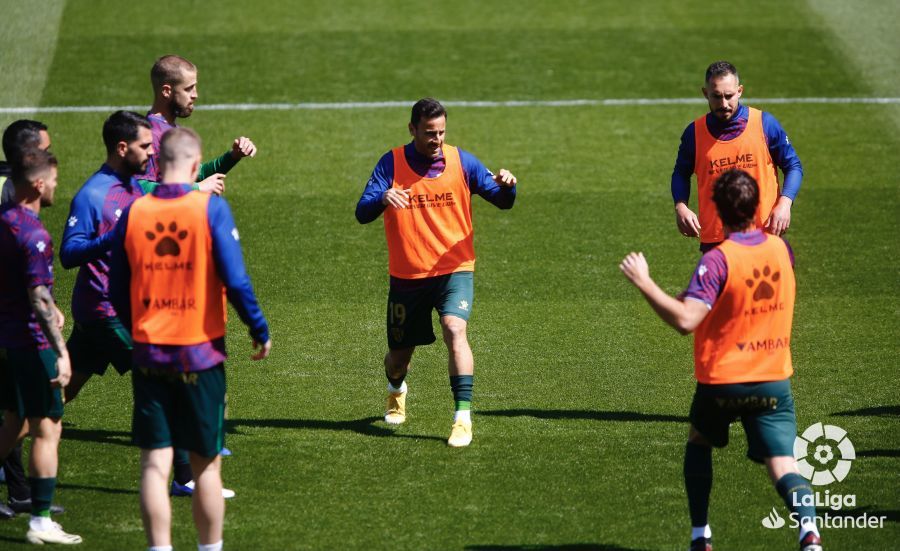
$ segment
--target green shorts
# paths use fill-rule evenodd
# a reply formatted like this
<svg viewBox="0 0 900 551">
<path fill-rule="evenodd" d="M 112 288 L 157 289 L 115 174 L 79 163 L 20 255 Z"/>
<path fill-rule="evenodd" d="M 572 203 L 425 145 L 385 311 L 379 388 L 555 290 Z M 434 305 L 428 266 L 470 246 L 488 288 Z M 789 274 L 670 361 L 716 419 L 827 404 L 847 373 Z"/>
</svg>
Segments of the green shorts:
<svg viewBox="0 0 900 551">
<path fill-rule="evenodd" d="M 103 375 L 111 363 L 121 376 L 131 370 L 132 360 L 132 339 L 130 334 L 117 317 L 103 319 L 75 324 L 73 331 L 67 342 L 73 370 L 88 375 Z"/>
<path fill-rule="evenodd" d="M 38 350 L 32 347 L 16 347 L 14 348 L 0 348 L 0 406 L 5 411 L 15 412 L 20 419 L 35 418 L 61 418 L 63 414 L 63 400 L 60 388 L 53 388 L 49 381 L 57 376 L 56 360 L 58 355 L 51 349 Z"/>
<path fill-rule="evenodd" d="M 793 446 L 797 431 L 794 405 L 789 379 L 778 381 L 751 383 L 706 385 L 697 383 L 689 417 L 693 427 L 715 447 L 723 447 L 728 444 L 730 423 L 740 417 L 748 443 L 748 456 L 752 461 L 761 462 L 767 457 L 784 456 L 793 456 Z"/>
<path fill-rule="evenodd" d="M 223 363 L 210 369 L 197 372 L 186 372 L 138 367 L 133 370 L 132 379 L 134 405 L 132 426 L 133 442 L 142 449 L 155 449 L 173 447 L 188 450 L 204 457 L 216 457 L 224 446 L 224 406 L 226 383 Z"/>
<path fill-rule="evenodd" d="M 431 344 L 436 340 L 432 324 L 432 310 L 436 309 L 440 316 L 454 316 L 467 321 L 471 312 L 474 294 L 473 272 L 456 272 L 440 276 L 413 280 L 392 278 L 388 297 L 387 320 L 387 336 L 389 349 L 400 349 Z"/>
</svg>

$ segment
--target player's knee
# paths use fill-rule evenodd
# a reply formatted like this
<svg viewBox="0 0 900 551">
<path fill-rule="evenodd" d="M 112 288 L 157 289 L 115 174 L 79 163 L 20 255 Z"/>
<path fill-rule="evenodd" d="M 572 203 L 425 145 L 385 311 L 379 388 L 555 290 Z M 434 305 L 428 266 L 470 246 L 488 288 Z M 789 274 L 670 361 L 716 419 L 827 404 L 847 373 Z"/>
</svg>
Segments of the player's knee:
<svg viewBox="0 0 900 551">
<path fill-rule="evenodd" d="M 711 445 L 707 439 L 698 431 L 691 425 L 689 432 L 688 438 L 688 442 L 698 445 L 707 447 L 711 447 Z"/>
<path fill-rule="evenodd" d="M 36 418 L 34 419 L 29 419 L 30 431 L 32 436 L 48 442 L 57 442 L 61 439 L 62 425 L 59 418 Z"/>
<path fill-rule="evenodd" d="M 466 338 L 467 321 L 451 316 L 446 316 L 441 319 L 443 338 L 448 345 L 454 342 L 467 339 Z"/>
</svg>

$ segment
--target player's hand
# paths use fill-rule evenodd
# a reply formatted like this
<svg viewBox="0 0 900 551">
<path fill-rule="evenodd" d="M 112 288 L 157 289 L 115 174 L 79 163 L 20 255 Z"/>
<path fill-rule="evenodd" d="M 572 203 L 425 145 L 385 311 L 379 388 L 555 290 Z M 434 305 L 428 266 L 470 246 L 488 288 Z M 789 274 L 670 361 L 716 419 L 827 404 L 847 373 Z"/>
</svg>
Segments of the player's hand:
<svg viewBox="0 0 900 551">
<path fill-rule="evenodd" d="M 501 186 L 506 187 L 512 188 L 516 185 L 517 181 L 516 177 L 509 171 L 501 168 L 497 174 L 493 174 L 493 178 L 494 182 Z"/>
<path fill-rule="evenodd" d="M 699 237 L 701 228 L 697 215 L 692 211 L 687 206 L 684 202 L 677 202 L 675 208 L 675 213 L 676 223 L 679 231 L 683 236 L 690 237 Z"/>
<path fill-rule="evenodd" d="M 642 252 L 630 252 L 622 261 L 619 267 L 627 279 L 635 285 L 639 287 L 650 278 L 649 273 L 649 266 Z"/>
<path fill-rule="evenodd" d="M 783 235 L 789 229 L 791 218 L 791 212 L 792 200 L 785 196 L 781 196 L 772 211 L 764 226 L 766 231 L 772 234 L 779 236 Z"/>
<path fill-rule="evenodd" d="M 206 193 L 213 193 L 217 195 L 222 195 L 225 190 L 225 182 L 226 174 L 216 173 L 200 182 L 198 185 L 199 190 Z"/>
<path fill-rule="evenodd" d="M 261 343 L 255 340 L 253 342 L 253 349 L 258 350 L 255 354 L 251 355 L 251 359 L 256 361 L 264 359 L 268 357 L 270 353 L 272 345 L 272 342 L 271 338 L 264 343 Z"/>
<path fill-rule="evenodd" d="M 57 328 L 61 331 L 63 330 L 65 321 L 65 317 L 63 313 L 55 303 L 54 307 L 56 315 Z"/>
<path fill-rule="evenodd" d="M 56 364 L 57 370 L 57 377 L 50 380 L 51 387 L 65 388 L 68 384 L 71 378 L 71 367 L 68 354 L 67 353 L 57 358 Z"/>
<path fill-rule="evenodd" d="M 245 157 L 254 157 L 257 152 L 257 148 L 253 142 L 248 138 L 242 136 L 235 139 L 232 146 L 231 154 L 235 160 L 239 160 Z"/>
<path fill-rule="evenodd" d="M 410 190 L 393 187 L 384 192 L 381 203 L 387 206 L 389 205 L 399 209 L 403 209 L 408 207 L 410 203 L 409 198 L 410 194 Z"/>
</svg>

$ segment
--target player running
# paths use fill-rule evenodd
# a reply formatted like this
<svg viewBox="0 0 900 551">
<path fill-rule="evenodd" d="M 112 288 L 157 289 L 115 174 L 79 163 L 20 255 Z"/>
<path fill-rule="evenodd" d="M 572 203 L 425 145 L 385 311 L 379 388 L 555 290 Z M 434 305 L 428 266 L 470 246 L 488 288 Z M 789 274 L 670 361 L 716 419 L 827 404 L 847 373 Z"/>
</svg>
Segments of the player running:
<svg viewBox="0 0 900 551">
<path fill-rule="evenodd" d="M 384 362 L 388 385 L 386 423 L 401 424 L 406 420 L 407 375 L 415 346 L 432 344 L 436 339 L 432 327 L 432 309 L 438 310 L 444 341 L 449 351 L 449 376 L 456 410 L 448 444 L 454 447 L 468 446 L 472 439 L 471 407 L 474 363 L 466 332 L 473 301 L 474 253 L 471 196 L 476 193 L 501 209 L 512 208 L 516 195 L 516 177 L 504 168 L 494 175 L 470 153 L 444 143 L 447 114 L 443 106 L 433 98 L 425 98 L 414 104 L 408 129 L 413 141 L 387 152 L 377 164 L 357 205 L 356 216 L 360 223 L 370 223 L 383 213 L 389 256 L 390 286 L 388 296 L 387 327 L 388 350 Z"/>
<path fill-rule="evenodd" d="M 683 334 L 694 333 L 694 371 L 697 384 L 690 413 L 690 430 L 684 458 L 684 475 L 692 526 L 691 551 L 710 551 L 712 533 L 707 520 L 712 480 L 712 447 L 727 446 L 730 423 L 740 417 L 749 445 L 748 458 L 765 465 L 778 493 L 799 522 L 800 550 L 821 551 L 822 545 L 815 523 L 816 512 L 811 503 L 812 488 L 798 472 L 792 452 L 797 430 L 790 378 L 793 372 L 790 345 L 795 296 L 795 283 L 792 251 L 783 239 L 763 232 L 754 219 L 759 205 L 759 189 L 754 178 L 744 171 L 733 169 L 722 174 L 713 185 L 712 200 L 724 225 L 725 241 L 702 257 L 683 296 L 674 298 L 664 293 L 650 277 L 648 265 L 642 253 L 629 253 L 619 266 L 623 273 L 641 292 L 662 320 Z"/>
</svg>

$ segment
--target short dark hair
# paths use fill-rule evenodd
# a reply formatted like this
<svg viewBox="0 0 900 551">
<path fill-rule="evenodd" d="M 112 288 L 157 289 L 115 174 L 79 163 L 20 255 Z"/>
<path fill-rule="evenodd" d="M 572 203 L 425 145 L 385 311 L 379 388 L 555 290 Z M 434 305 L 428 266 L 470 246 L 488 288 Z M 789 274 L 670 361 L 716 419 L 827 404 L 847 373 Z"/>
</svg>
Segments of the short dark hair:
<svg viewBox="0 0 900 551">
<path fill-rule="evenodd" d="M 447 117 L 447 112 L 443 105 L 437 100 L 430 97 L 426 97 L 416 102 L 412 108 L 410 121 L 413 126 L 417 126 L 421 120 L 431 120 L 442 116 Z"/>
<path fill-rule="evenodd" d="M 717 61 L 710 64 L 706 71 L 705 82 L 708 83 L 714 78 L 720 78 L 728 75 L 732 73 L 739 82 L 740 78 L 737 70 L 735 66 L 729 62 L 723 60 L 721 61 Z"/>
<path fill-rule="evenodd" d="M 158 58 L 151 69 L 151 82 L 154 90 L 160 90 L 164 84 L 175 84 L 181 81 L 182 76 L 185 72 L 196 71 L 196 66 L 191 62 L 181 56 L 173 55 L 168 55 Z"/>
<path fill-rule="evenodd" d="M 19 186 L 25 186 L 34 182 L 46 172 L 49 168 L 58 166 L 58 162 L 55 156 L 47 151 L 32 147 L 22 152 L 20 159 L 13 167 L 12 177 L 14 185 Z"/>
<path fill-rule="evenodd" d="M 121 140 L 129 143 L 138 139 L 139 128 L 143 127 L 148 129 L 152 129 L 151 125 L 147 118 L 133 111 L 128 111 L 120 110 L 115 112 L 104 122 L 102 134 L 105 146 L 108 154 L 114 153 L 117 145 Z"/>
<path fill-rule="evenodd" d="M 713 186 L 713 200 L 723 224 L 731 229 L 739 231 L 747 228 L 753 220 L 759 205 L 759 189 L 756 180 L 749 174 L 742 170 L 734 168 L 726 171 L 718 177 Z"/>
<path fill-rule="evenodd" d="M 47 131 L 47 126 L 41 122 L 27 119 L 22 119 L 11 123 L 5 130 L 2 137 L 2 147 L 6 160 L 13 165 L 17 164 L 25 151 L 32 148 L 37 148 L 41 140 L 40 131 Z"/>
</svg>

